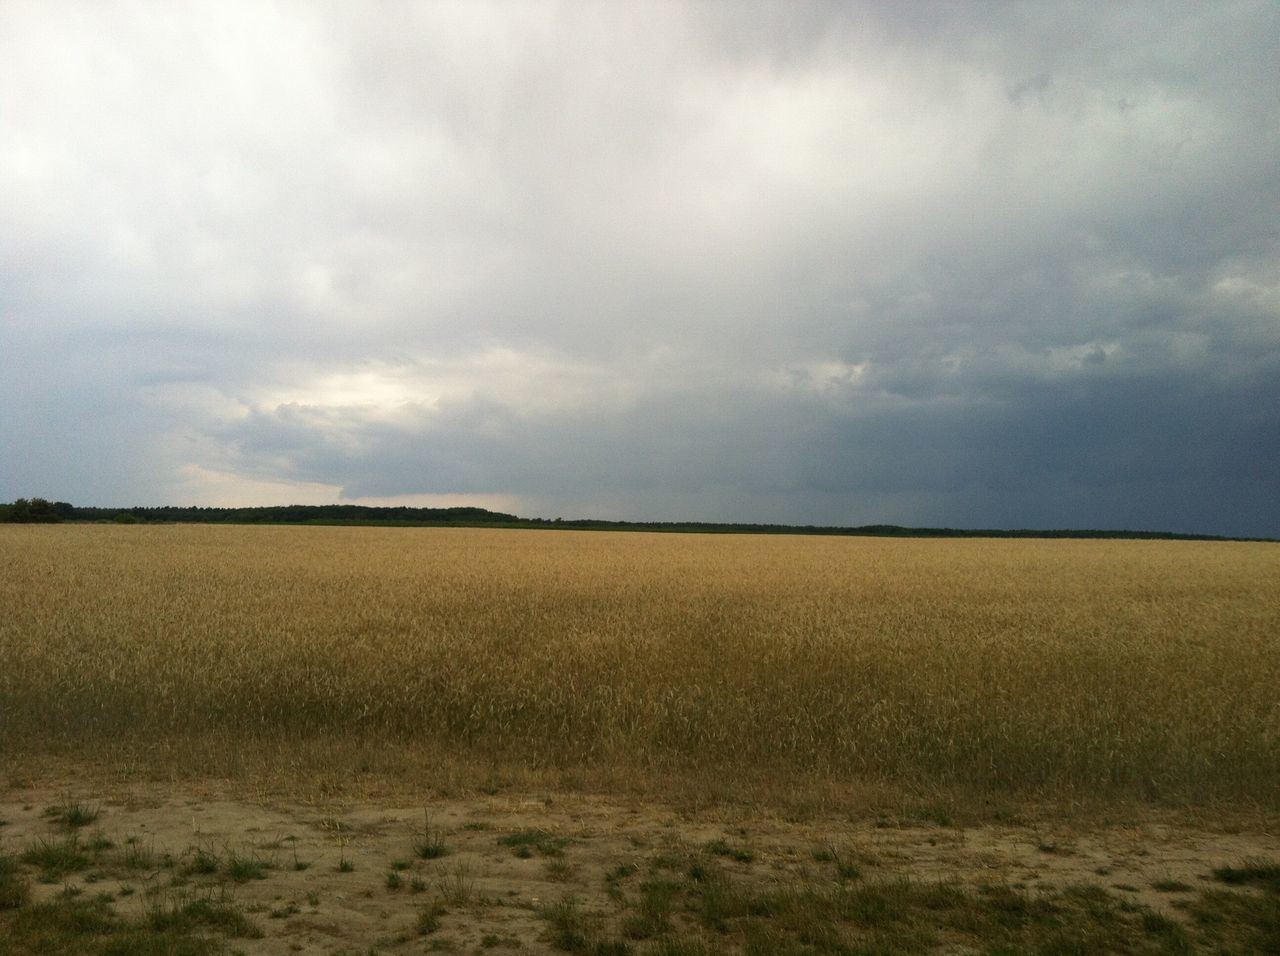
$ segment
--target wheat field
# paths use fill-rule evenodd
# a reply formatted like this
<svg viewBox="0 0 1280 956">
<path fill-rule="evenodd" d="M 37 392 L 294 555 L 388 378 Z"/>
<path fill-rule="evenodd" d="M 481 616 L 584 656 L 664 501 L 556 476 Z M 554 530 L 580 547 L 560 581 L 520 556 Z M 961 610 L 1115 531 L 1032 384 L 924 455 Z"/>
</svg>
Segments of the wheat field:
<svg viewBox="0 0 1280 956">
<path fill-rule="evenodd" d="M 463 754 L 509 765 L 625 769 L 639 777 L 710 768 L 721 778 L 795 775 L 1012 794 L 1062 792 L 1180 802 L 1235 800 L 1274 806 L 1280 801 L 1280 549 L 1271 544 L 1132 541 L 942 540 L 504 530 L 61 525 L 0 527 L 0 727 L 9 754 L 181 751 L 186 742 L 216 738 L 238 751 L 342 740 L 363 753 L 384 746 Z"/>
</svg>

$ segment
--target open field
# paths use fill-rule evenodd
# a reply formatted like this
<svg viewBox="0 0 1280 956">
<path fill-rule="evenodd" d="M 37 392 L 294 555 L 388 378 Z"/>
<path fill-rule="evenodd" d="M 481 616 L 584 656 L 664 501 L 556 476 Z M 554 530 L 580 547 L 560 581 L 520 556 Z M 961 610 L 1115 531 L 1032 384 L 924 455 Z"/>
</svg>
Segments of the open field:
<svg viewBox="0 0 1280 956">
<path fill-rule="evenodd" d="M 928 791 L 956 787 L 982 794 L 1115 795 L 1168 802 L 1280 801 L 1280 546 L 1243 543 L 1040 541 L 924 541 L 425 529 L 0 526 L 0 717 L 11 753 L 115 749 L 180 762 L 194 755 L 215 776 L 231 773 L 258 747 L 315 762 L 324 752 L 460 758 L 464 763 L 607 774 L 624 781 L 712 767 L 724 785 L 787 773 Z M 319 765 L 339 776 L 359 768 Z"/>
<path fill-rule="evenodd" d="M 0 527 L 0 955 L 66 951 L 130 952 L 396 952 L 505 950 L 612 953 L 1087 952 L 1255 952 L 1280 947 L 1280 546 L 1250 543 L 856 539 L 476 530 L 69 525 Z M 59 926 L 83 933 L 58 950 Z"/>
</svg>

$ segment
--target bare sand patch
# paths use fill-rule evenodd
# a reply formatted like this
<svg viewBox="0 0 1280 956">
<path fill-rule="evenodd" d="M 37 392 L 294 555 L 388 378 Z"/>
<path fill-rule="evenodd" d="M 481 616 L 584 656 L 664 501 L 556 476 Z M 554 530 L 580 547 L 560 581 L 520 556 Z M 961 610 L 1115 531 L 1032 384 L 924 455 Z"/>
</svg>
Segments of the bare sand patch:
<svg viewBox="0 0 1280 956">
<path fill-rule="evenodd" d="M 413 800 L 282 801 L 221 794 L 211 787 L 125 786 L 108 793 L 20 780 L 0 790 L 0 850 L 14 855 L 38 841 L 65 838 L 66 828 L 49 817 L 48 809 L 71 800 L 99 811 L 97 819 L 76 831 L 83 842 L 111 843 L 90 866 L 33 887 L 37 900 L 63 893 L 108 894 L 121 912 L 141 911 L 157 894 L 225 893 L 247 912 L 265 932 L 261 939 L 235 939 L 234 947 L 248 954 L 408 952 L 437 948 L 553 951 L 539 907 L 572 895 L 585 913 L 612 914 L 619 906 L 610 893 L 611 874 L 642 873 L 710 852 L 737 882 L 765 887 L 835 880 L 834 860 L 856 869 L 860 877 L 892 877 L 1047 890 L 1079 885 L 1099 886 L 1179 920 L 1179 901 L 1210 885 L 1212 870 L 1251 858 L 1280 858 L 1277 829 L 1254 817 L 1252 828 L 1170 814 L 1149 820 L 1099 823 L 1037 821 L 956 826 L 897 820 L 878 814 L 842 814 L 788 821 L 778 814 L 720 807 L 693 811 L 647 802 L 574 793 L 527 792 Z M 424 860 L 416 848 L 429 825 L 447 852 Z M 229 860 L 261 863 L 259 871 L 239 881 L 227 874 Z M 423 912 L 438 911 L 437 925 L 424 934 Z M 144 866 L 124 865 L 129 848 Z"/>
</svg>

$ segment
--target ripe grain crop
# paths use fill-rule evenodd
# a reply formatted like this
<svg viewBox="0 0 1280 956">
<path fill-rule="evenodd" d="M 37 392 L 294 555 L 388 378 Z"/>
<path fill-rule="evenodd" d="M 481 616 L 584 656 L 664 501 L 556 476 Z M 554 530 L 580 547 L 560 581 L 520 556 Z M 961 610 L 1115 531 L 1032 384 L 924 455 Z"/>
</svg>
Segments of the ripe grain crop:
<svg viewBox="0 0 1280 956">
<path fill-rule="evenodd" d="M 90 752 L 105 745 L 181 750 L 186 742 L 218 736 L 238 749 L 321 740 L 475 755 L 512 765 L 631 768 L 638 775 L 711 767 L 727 778 L 788 773 L 1022 794 L 1051 790 L 1179 801 L 1244 799 L 1275 807 L 1280 796 L 1280 546 L 1257 543 L 1035 540 L 940 540 L 505 530 L 62 525 L 0 527 L 0 727 L 9 753 Z"/>
</svg>

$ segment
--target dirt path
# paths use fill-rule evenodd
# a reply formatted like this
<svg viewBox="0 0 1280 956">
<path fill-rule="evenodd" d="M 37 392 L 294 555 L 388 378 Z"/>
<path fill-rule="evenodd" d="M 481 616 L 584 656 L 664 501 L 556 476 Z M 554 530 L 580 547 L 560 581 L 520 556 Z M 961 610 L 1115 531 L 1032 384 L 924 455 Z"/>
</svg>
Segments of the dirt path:
<svg viewBox="0 0 1280 956">
<path fill-rule="evenodd" d="M 207 892 L 230 893 L 266 934 L 261 939 L 237 939 L 233 947 L 250 954 L 458 951 L 521 946 L 524 952 L 551 952 L 537 908 L 572 894 L 587 913 L 616 911 L 609 880 L 709 853 L 738 880 L 762 885 L 833 879 L 838 865 L 864 876 L 904 876 L 919 880 L 954 879 L 968 883 L 1006 883 L 1019 888 L 1057 888 L 1080 883 L 1100 886 L 1176 918 L 1179 900 L 1209 886 L 1212 869 L 1252 858 L 1280 858 L 1280 839 L 1275 832 L 1219 832 L 1185 823 L 1059 828 L 1034 825 L 959 827 L 899 823 L 882 818 L 796 821 L 730 812 L 689 815 L 656 806 L 575 795 L 495 796 L 397 805 L 267 805 L 201 796 L 197 791 L 160 794 L 139 789 L 110 795 L 34 787 L 0 789 L 0 852 L 15 855 L 34 845 L 66 840 L 67 828 L 51 818 L 49 809 L 70 804 L 99 810 L 97 818 L 75 830 L 79 844 L 95 848 L 91 864 L 36 885 L 37 898 L 77 889 L 87 894 L 110 894 L 121 911 L 141 913 L 157 896 Z M 418 854 L 434 841 L 447 852 L 429 860 Z M 436 923 L 431 919 L 433 901 L 443 901 Z"/>
</svg>

